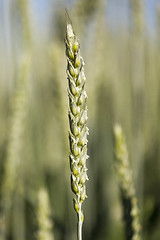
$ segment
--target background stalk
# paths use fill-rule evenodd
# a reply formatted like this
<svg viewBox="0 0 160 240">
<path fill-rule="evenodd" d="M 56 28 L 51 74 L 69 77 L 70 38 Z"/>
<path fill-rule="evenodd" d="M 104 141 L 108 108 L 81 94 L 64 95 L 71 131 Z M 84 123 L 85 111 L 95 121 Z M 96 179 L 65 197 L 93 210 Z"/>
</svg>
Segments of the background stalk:
<svg viewBox="0 0 160 240">
<path fill-rule="evenodd" d="M 126 240 L 139 240 L 141 239 L 140 234 L 140 229 L 139 214 L 139 210 L 137 204 L 137 200 L 135 192 L 134 182 L 133 178 L 133 174 L 129 161 L 127 147 L 122 129 L 120 125 L 115 125 L 114 129 L 115 143 L 115 156 L 116 154 L 115 163 L 115 168 L 121 193 L 121 200 L 123 207 L 123 216 L 125 223 L 125 230 Z"/>
</svg>

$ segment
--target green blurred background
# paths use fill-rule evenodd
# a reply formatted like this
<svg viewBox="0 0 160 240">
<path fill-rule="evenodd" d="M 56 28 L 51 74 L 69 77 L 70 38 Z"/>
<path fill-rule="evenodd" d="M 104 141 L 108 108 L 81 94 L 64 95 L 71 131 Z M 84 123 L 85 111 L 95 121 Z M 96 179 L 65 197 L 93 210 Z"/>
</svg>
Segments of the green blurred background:
<svg viewBox="0 0 160 240">
<path fill-rule="evenodd" d="M 48 193 L 51 210 L 51 220 L 53 227 L 53 238 L 57 240 L 76 240 L 76 215 L 74 211 L 72 202 L 73 194 L 70 188 L 70 173 L 68 157 L 69 152 L 68 137 L 68 102 L 65 47 L 64 41 L 66 25 L 65 7 L 67 8 L 72 20 L 73 26 L 81 45 L 81 53 L 85 60 L 86 86 L 88 97 L 88 122 L 89 132 L 88 153 L 90 157 L 87 162 L 89 179 L 87 183 L 87 193 L 88 197 L 83 205 L 85 217 L 83 231 L 84 239 L 89 240 L 120 240 L 124 239 L 124 224 L 122 220 L 122 209 L 116 177 L 113 169 L 114 153 L 114 145 L 112 133 L 114 124 L 118 122 L 122 125 L 128 146 L 130 159 L 133 170 L 142 227 L 142 239 L 147 240 L 160 240 L 160 126 L 160 29 L 160 1 L 144 0 L 72 0 L 68 1 L 48 0 L 0 0 L 0 162 L 0 192 L 2 212 L 7 216 L 6 240 L 14 240 L 37 239 L 38 224 L 37 199 L 38 191 L 43 185 Z M 0 231 L 0 239 L 3 239 L 3 231 Z M 0 218 L 0 224 L 4 224 Z"/>
</svg>

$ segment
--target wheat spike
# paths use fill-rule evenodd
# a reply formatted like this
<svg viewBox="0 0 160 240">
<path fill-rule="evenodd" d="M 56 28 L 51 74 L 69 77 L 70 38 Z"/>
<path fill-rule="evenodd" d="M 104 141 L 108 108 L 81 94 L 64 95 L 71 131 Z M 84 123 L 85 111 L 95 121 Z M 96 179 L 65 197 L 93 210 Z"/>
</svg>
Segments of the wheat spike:
<svg viewBox="0 0 160 240">
<path fill-rule="evenodd" d="M 16 189 L 18 192 L 18 188 L 21 188 L 22 182 L 22 179 L 20 183 L 18 178 L 20 173 L 19 171 L 21 164 L 21 154 L 23 143 L 22 138 L 23 140 L 23 135 L 25 128 L 25 122 L 27 111 L 27 88 L 26 84 L 29 77 L 30 61 L 30 56 L 26 54 L 23 59 L 20 67 L 19 76 L 18 88 L 15 97 L 12 108 L 13 113 L 12 114 L 11 122 L 11 126 L 8 143 L 6 163 L 5 164 L 5 168 L 2 185 L 2 197 L 0 203 L 1 212 L 0 215 L 0 221 L 4 224 L 1 224 L 0 231 L 0 236 L 2 240 L 6 233 L 8 225 L 8 218 L 9 214 L 12 204 L 13 195 Z"/>
<path fill-rule="evenodd" d="M 123 133 L 122 129 L 119 125 L 115 125 L 114 129 L 115 143 L 115 153 L 116 157 L 115 166 L 116 173 L 118 177 L 120 189 L 121 189 L 121 198 L 123 205 L 124 217 L 126 228 L 126 240 L 140 240 L 140 229 L 139 214 L 139 210 L 137 204 L 137 200 L 135 194 L 135 190 L 133 176 L 132 170 L 130 166 L 128 155 L 127 147 Z"/>
<path fill-rule="evenodd" d="M 54 240 L 53 233 L 52 234 L 52 229 L 53 225 L 51 219 L 50 220 L 51 211 L 50 207 L 48 194 L 46 188 L 41 188 L 38 192 L 38 202 L 37 217 L 38 225 L 37 240 Z"/>
<path fill-rule="evenodd" d="M 78 219 L 78 240 L 82 240 L 82 226 L 84 218 L 82 210 L 82 204 L 86 196 L 86 188 L 85 183 L 88 178 L 87 175 L 86 161 L 88 157 L 87 152 L 87 141 L 88 129 L 86 125 L 87 117 L 87 109 L 86 102 L 87 96 L 86 92 L 84 88 L 86 79 L 84 72 L 84 63 L 83 59 L 80 54 L 80 46 L 78 38 L 76 37 L 72 27 L 70 19 L 67 27 L 65 43 L 66 43 L 67 67 L 67 76 L 69 87 L 68 91 L 69 101 L 69 116 L 70 130 L 69 134 L 70 148 L 70 153 L 69 157 L 70 161 L 71 177 L 71 187 L 76 196 L 73 200 L 74 208 L 77 213 Z"/>
</svg>

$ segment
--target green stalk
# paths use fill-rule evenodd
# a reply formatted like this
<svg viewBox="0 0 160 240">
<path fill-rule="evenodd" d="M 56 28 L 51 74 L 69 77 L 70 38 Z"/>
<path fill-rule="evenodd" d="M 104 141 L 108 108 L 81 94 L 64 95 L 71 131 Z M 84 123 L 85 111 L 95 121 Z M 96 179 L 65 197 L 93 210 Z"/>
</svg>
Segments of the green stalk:
<svg viewBox="0 0 160 240">
<path fill-rule="evenodd" d="M 132 33 L 131 37 L 132 51 L 131 62 L 132 66 L 132 83 L 133 105 L 133 117 L 134 115 L 133 122 L 133 130 L 134 138 L 133 149 L 136 149 L 133 154 L 134 154 L 134 166 L 137 182 L 136 181 L 137 191 L 141 203 L 142 201 L 143 184 L 144 166 L 144 146 L 145 142 L 144 135 L 144 131 L 145 109 L 145 104 L 148 97 L 145 92 L 146 83 L 145 82 L 145 57 L 144 53 L 145 41 L 144 35 L 145 31 L 144 12 L 144 0 L 131 0 L 131 6 L 132 28 Z"/>
<path fill-rule="evenodd" d="M 71 187 L 76 196 L 73 200 L 74 202 L 74 208 L 77 213 L 78 219 L 77 236 L 78 240 L 82 240 L 82 227 L 84 218 L 82 210 L 82 204 L 86 197 L 86 189 L 85 182 L 88 178 L 87 175 L 86 160 L 88 159 L 87 150 L 87 142 L 88 129 L 86 125 L 87 117 L 87 108 L 86 103 L 87 95 L 84 89 L 86 79 L 84 73 L 84 63 L 83 59 L 80 55 L 80 46 L 78 38 L 76 37 L 71 24 L 70 21 L 67 25 L 66 38 L 65 40 L 66 44 L 67 66 L 67 72 L 69 87 L 68 91 L 69 101 L 69 116 L 70 130 L 69 134 L 70 148 L 70 152 L 69 159 L 70 157 L 71 180 Z"/>
<path fill-rule="evenodd" d="M 79 208 L 78 219 L 78 237 L 77 235 L 78 240 L 82 240 L 82 225 L 83 223 L 81 219 L 82 219 L 81 212 L 81 210 L 82 204 L 79 204 Z"/>
<path fill-rule="evenodd" d="M 22 26 L 22 33 L 24 46 L 27 48 L 30 48 L 31 42 L 31 32 L 30 21 L 28 20 L 30 20 L 29 16 L 30 18 L 29 11 L 29 1 L 25 0 L 18 0 L 18 5 L 21 16 Z"/>
</svg>

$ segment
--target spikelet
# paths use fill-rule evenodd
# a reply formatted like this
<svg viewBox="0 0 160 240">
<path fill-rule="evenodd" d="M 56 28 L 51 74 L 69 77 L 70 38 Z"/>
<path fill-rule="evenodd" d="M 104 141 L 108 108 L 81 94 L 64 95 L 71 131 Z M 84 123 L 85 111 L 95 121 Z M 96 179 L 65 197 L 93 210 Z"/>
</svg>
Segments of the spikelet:
<svg viewBox="0 0 160 240">
<path fill-rule="evenodd" d="M 121 195 L 123 206 L 124 214 L 124 218 L 126 226 L 126 239 L 129 240 L 141 240 L 140 235 L 139 210 L 137 204 L 137 200 L 135 196 L 135 190 L 133 176 L 128 157 L 128 153 L 124 135 L 123 134 L 122 129 L 119 125 L 115 125 L 114 129 L 115 143 L 115 153 L 116 157 L 115 166 L 116 173 L 118 177 L 120 189 L 121 189 Z"/>
<path fill-rule="evenodd" d="M 37 240 L 54 240 L 54 235 L 53 237 L 52 229 L 53 225 L 51 219 L 50 220 L 51 211 L 49 201 L 48 194 L 45 188 L 41 188 L 38 193 L 38 202 L 37 217 L 38 225 Z"/>
<path fill-rule="evenodd" d="M 82 238 L 82 225 L 84 217 L 83 218 L 83 213 L 81 208 L 82 204 L 86 197 L 86 188 L 85 183 L 88 179 L 86 171 L 87 171 L 86 165 L 86 161 L 88 157 L 87 152 L 87 141 L 88 129 L 86 125 L 87 117 L 87 109 L 86 102 L 87 96 L 86 92 L 84 88 L 86 79 L 84 72 L 84 63 L 83 59 L 80 54 L 80 46 L 79 41 L 74 32 L 71 23 L 68 23 L 67 26 L 66 37 L 65 41 L 66 45 L 67 65 L 67 74 L 69 89 L 68 88 L 69 104 L 69 116 L 70 130 L 69 135 L 70 149 L 70 153 L 69 160 L 70 158 L 71 180 L 71 186 L 72 190 L 76 196 L 73 201 L 75 211 L 77 212 L 78 220 L 78 239 L 81 240 Z"/>
</svg>

